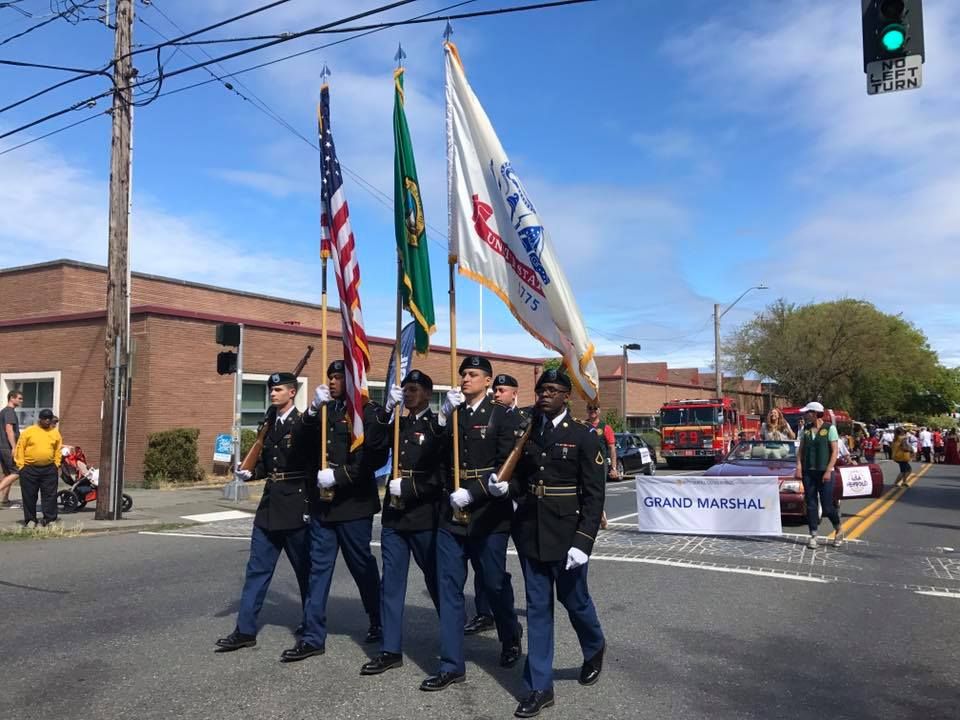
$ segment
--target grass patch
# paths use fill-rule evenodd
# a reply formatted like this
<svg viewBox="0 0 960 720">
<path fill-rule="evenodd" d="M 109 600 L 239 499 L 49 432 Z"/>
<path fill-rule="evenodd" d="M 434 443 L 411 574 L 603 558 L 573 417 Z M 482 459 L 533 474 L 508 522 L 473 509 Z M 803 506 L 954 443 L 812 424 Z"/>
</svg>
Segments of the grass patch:
<svg viewBox="0 0 960 720">
<path fill-rule="evenodd" d="M 39 539 L 43 540 L 69 538 L 77 537 L 83 533 L 83 525 L 79 524 L 69 527 L 57 523 L 51 526 L 30 528 L 23 527 L 0 529 L 0 541 L 34 540 Z"/>
</svg>

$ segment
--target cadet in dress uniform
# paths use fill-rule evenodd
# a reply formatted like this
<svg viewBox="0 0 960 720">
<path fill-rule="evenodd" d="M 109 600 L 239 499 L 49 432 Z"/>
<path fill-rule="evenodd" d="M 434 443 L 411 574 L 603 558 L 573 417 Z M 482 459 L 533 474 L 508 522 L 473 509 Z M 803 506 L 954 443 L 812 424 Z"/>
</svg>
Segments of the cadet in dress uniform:
<svg viewBox="0 0 960 720">
<path fill-rule="evenodd" d="M 475 558 L 471 558 L 471 562 L 474 572 L 474 582 L 476 614 L 467 624 L 464 629 L 464 635 L 473 635 L 493 629 L 495 624 L 490 604 L 483 589 Z M 492 385 L 494 402 L 507 408 L 508 412 L 524 412 L 517 407 L 518 382 L 515 378 L 507 374 L 498 374 L 494 377 Z M 506 582 L 512 586 L 512 578 L 508 572 Z"/>
<path fill-rule="evenodd" d="M 228 636 L 217 641 L 218 652 L 226 652 L 256 645 L 257 620 L 281 551 L 288 556 L 297 578 L 303 604 L 306 600 L 309 574 L 308 491 L 316 471 L 318 444 L 317 433 L 304 423 L 301 415 L 294 405 L 298 379 L 291 373 L 272 373 L 268 382 L 271 404 L 264 422 L 270 425 L 254 473 L 238 469 L 237 476 L 244 480 L 264 478 L 266 483 L 255 517 L 251 540 L 250 552 L 235 630 Z"/>
<path fill-rule="evenodd" d="M 383 566 L 381 600 L 381 613 L 384 634 L 380 654 L 361 667 L 361 675 L 374 675 L 402 665 L 402 625 L 410 558 L 411 554 L 424 575 L 426 586 L 435 607 L 439 606 L 436 582 L 436 536 L 440 502 L 443 492 L 446 471 L 447 435 L 429 406 L 433 390 L 432 378 L 415 368 L 409 372 L 399 387 L 392 386 L 384 418 L 391 426 L 390 411 L 401 412 L 404 405 L 409 413 L 400 419 L 400 450 L 398 456 L 399 476 L 389 481 L 382 516 L 381 550 Z"/>
<path fill-rule="evenodd" d="M 528 650 L 523 679 L 530 694 L 517 706 L 516 717 L 532 717 L 553 704 L 554 607 L 553 591 L 564 606 L 579 640 L 584 659 L 579 678 L 581 685 L 592 685 L 601 673 L 605 642 L 595 608 L 587 587 L 587 564 L 599 526 L 605 495 L 605 463 L 599 438 L 587 425 L 571 418 L 566 406 L 571 388 L 571 381 L 562 371 L 547 370 L 538 378 L 532 430 L 510 488 L 510 493 L 518 503 L 513 520 L 513 535 L 524 576 L 527 602 Z M 491 484 L 491 493 L 506 490 L 505 483 Z"/>
<path fill-rule="evenodd" d="M 352 438 L 345 405 L 345 368 L 342 360 L 330 364 L 327 371 L 329 385 L 319 385 L 307 414 L 311 418 L 319 418 L 321 405 L 327 404 L 327 450 L 328 468 L 318 471 L 316 485 L 319 491 L 333 489 L 333 500 L 324 499 L 321 492 L 311 494 L 312 517 L 310 525 L 310 574 L 309 591 L 304 614 L 304 634 L 294 647 L 283 652 L 281 660 L 285 662 L 297 661 L 324 653 L 327 630 L 326 607 L 338 552 L 342 552 L 345 562 L 358 587 L 362 602 L 370 623 L 365 643 L 378 642 L 382 637 L 380 610 L 380 580 L 378 567 L 370 548 L 373 518 L 381 509 L 375 473 L 385 462 L 390 439 L 381 417 L 382 407 L 370 401 L 363 408 L 364 438 L 363 445 L 354 452 L 350 451 Z"/>
<path fill-rule="evenodd" d="M 437 562 L 441 643 L 439 672 L 423 681 L 421 691 L 437 691 L 465 680 L 464 643 L 465 607 L 463 590 L 466 580 L 468 558 L 476 557 L 484 589 L 490 601 L 502 648 L 499 662 L 502 667 L 512 667 L 520 658 L 522 630 L 516 615 L 513 592 L 505 568 L 512 505 L 509 497 L 492 497 L 487 488 L 487 479 L 505 460 L 515 443 L 516 419 L 487 396 L 493 373 L 488 359 L 473 355 L 466 357 L 460 365 L 461 388 L 450 390 L 442 407 L 443 425 L 451 417 L 454 407 L 459 406 L 459 442 L 461 487 L 454 492 L 450 481 L 447 501 L 441 503 L 440 523 L 437 535 Z M 453 520 L 453 511 L 461 509 L 469 512 L 469 523 L 463 526 Z"/>
</svg>

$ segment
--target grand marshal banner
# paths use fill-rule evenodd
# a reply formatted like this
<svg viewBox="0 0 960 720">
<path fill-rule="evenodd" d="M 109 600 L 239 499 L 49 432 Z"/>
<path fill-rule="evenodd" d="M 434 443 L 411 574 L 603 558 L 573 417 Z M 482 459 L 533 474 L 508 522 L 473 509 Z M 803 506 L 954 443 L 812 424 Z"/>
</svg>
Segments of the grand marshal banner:
<svg viewBox="0 0 960 720">
<path fill-rule="evenodd" d="M 778 535 L 782 533 L 779 499 L 778 477 L 733 477 L 665 476 L 661 477 L 637 477 L 636 490 L 639 531 L 644 532 L 707 535 Z"/>
</svg>

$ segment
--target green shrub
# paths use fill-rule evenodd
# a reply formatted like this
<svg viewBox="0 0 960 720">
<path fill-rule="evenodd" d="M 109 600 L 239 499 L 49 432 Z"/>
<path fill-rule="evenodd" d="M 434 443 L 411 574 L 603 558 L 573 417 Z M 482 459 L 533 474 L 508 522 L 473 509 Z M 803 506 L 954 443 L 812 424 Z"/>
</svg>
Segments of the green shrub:
<svg viewBox="0 0 960 720">
<path fill-rule="evenodd" d="M 637 433 L 647 444 L 655 449 L 659 453 L 660 446 L 662 441 L 662 437 L 660 433 L 653 430 L 644 430 Z"/>
<path fill-rule="evenodd" d="M 625 428 L 623 417 L 616 410 L 611 408 L 605 411 L 601 417 L 602 422 L 612 427 L 615 432 L 623 432 Z"/>
<path fill-rule="evenodd" d="M 200 431 L 195 428 L 175 428 L 170 430 L 154 433 L 149 436 L 144 462 L 144 487 L 157 487 L 165 483 L 193 483 L 204 479 L 204 473 L 199 463 L 198 440 Z"/>
<path fill-rule="evenodd" d="M 256 441 L 257 433 L 250 429 L 241 429 L 241 449 L 240 456 L 241 460 L 246 457 L 251 448 Z"/>
</svg>

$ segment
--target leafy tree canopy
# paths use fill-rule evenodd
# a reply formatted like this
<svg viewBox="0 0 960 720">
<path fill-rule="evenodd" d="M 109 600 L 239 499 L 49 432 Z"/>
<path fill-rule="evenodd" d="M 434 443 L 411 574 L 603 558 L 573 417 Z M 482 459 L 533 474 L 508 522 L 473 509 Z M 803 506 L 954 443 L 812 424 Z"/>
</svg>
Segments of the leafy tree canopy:
<svg viewBox="0 0 960 720">
<path fill-rule="evenodd" d="M 960 370 L 943 367 L 921 331 L 898 315 L 884 314 L 869 302 L 851 299 L 805 305 L 795 305 L 780 299 L 727 338 L 723 349 L 727 364 L 739 373 L 753 372 L 776 381 L 781 393 L 800 403 L 816 399 L 828 406 L 846 409 L 858 418 L 926 416 L 949 412 L 960 399 Z"/>
</svg>

